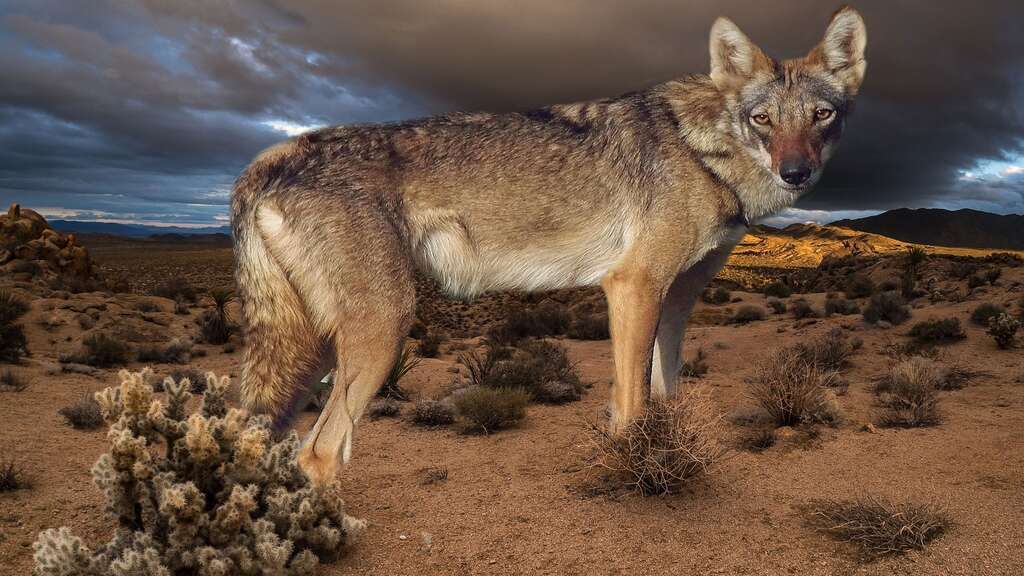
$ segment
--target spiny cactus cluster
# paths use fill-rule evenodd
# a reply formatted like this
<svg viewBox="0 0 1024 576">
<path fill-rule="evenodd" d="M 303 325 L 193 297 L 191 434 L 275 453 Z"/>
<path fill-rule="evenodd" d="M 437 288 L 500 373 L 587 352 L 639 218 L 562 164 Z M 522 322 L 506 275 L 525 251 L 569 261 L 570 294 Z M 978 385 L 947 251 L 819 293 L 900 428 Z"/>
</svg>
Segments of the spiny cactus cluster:
<svg viewBox="0 0 1024 576">
<path fill-rule="evenodd" d="M 92 470 L 95 484 L 106 494 L 106 510 L 117 522 L 114 539 L 93 551 L 67 528 L 44 530 L 35 544 L 35 575 L 48 576 L 296 575 L 313 573 L 320 562 L 334 560 L 363 524 L 346 515 L 337 486 L 315 488 L 295 463 L 299 442 L 294 432 L 282 442 L 272 441 L 269 419 L 226 406 L 225 396 L 229 379 L 207 374 L 207 388 L 193 414 L 186 408 L 192 396 L 190 380 L 165 378 L 166 403 L 157 399 L 149 381 L 152 371 L 136 373 L 121 371 L 122 384 L 95 394 L 109 429 L 110 451 L 102 455 Z"/>
</svg>

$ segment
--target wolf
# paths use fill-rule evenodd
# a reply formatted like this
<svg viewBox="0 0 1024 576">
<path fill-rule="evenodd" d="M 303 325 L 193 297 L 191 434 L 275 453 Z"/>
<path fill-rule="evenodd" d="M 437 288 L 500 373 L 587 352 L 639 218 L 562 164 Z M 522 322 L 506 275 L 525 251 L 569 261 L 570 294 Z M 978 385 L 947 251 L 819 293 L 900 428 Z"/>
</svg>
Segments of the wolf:
<svg viewBox="0 0 1024 576">
<path fill-rule="evenodd" d="M 488 290 L 540 290 L 600 284 L 607 298 L 615 368 L 608 423 L 613 432 L 625 428 L 650 398 L 671 395 L 681 369 L 682 337 L 695 300 L 753 221 L 787 207 L 813 187 L 836 148 L 865 74 L 866 29 L 859 12 L 845 6 L 833 15 L 821 42 L 804 57 L 778 61 L 766 55 L 730 19 L 718 18 L 710 30 L 710 74 L 685 77 L 622 96 L 511 113 L 461 113 L 390 124 L 328 127 L 303 134 L 263 151 L 236 180 L 230 204 L 247 345 L 241 377 L 241 396 L 248 409 L 271 415 L 276 430 L 284 430 L 306 402 L 313 384 L 336 368 L 334 388 L 301 449 L 299 463 L 315 482 L 331 482 L 341 461 L 349 460 L 354 426 L 394 365 L 414 317 L 414 269 L 434 277 L 449 294 L 466 299 Z"/>
</svg>

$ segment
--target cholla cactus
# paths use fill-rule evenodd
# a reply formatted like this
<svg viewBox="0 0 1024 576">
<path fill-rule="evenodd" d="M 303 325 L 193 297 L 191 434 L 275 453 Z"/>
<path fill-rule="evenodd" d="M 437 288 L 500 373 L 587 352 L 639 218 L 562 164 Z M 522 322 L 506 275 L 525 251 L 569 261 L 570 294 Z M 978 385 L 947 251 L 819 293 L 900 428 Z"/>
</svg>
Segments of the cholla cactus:
<svg viewBox="0 0 1024 576">
<path fill-rule="evenodd" d="M 989 319 L 989 328 L 987 332 L 994 338 L 999 348 L 1008 349 L 1013 346 L 1015 335 L 1021 326 L 1021 322 L 1004 312 Z"/>
<path fill-rule="evenodd" d="M 106 575 L 125 576 L 166 576 L 192 574 L 204 576 L 312 574 L 321 560 L 333 561 L 363 524 L 344 514 L 344 505 L 336 486 L 316 489 L 295 464 L 299 443 L 295 432 L 279 443 L 271 440 L 269 419 L 226 407 L 225 396 L 229 379 L 207 374 L 207 388 L 196 411 L 189 414 L 186 407 L 191 397 L 189 379 L 165 379 L 166 402 L 158 401 L 150 384 L 152 372 L 132 373 L 121 371 L 122 384 L 95 394 L 109 427 L 110 452 L 103 454 L 92 469 L 95 483 L 105 494 L 108 512 L 118 523 L 113 540 L 93 551 L 65 527 L 43 531 L 35 544 L 35 574 L 42 576 Z"/>
</svg>

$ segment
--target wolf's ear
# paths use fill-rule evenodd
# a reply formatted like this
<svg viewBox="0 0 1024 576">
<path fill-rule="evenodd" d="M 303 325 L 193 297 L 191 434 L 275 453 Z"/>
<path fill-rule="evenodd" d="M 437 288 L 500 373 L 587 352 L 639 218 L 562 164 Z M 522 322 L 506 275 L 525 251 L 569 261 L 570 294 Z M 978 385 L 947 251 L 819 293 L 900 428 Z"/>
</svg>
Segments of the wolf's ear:
<svg viewBox="0 0 1024 576">
<path fill-rule="evenodd" d="M 734 90 L 750 79 L 757 70 L 771 66 L 771 60 L 729 19 L 720 16 L 713 24 L 710 34 L 711 79 L 718 89 L 724 91 Z"/>
<path fill-rule="evenodd" d="M 866 44 L 866 28 L 862 17 L 857 11 L 849 7 L 843 7 L 834 14 L 822 41 L 811 53 L 808 58 L 818 60 L 852 92 L 856 92 L 861 84 L 866 70 L 866 62 L 864 55 Z"/>
</svg>

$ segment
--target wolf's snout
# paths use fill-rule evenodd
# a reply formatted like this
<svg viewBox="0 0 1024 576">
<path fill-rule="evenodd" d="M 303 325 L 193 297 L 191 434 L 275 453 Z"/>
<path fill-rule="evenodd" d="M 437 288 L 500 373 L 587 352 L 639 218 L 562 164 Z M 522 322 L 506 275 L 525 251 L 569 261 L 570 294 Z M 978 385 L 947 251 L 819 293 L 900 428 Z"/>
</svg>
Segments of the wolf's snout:
<svg viewBox="0 0 1024 576">
<path fill-rule="evenodd" d="M 806 159 L 800 158 L 786 160 L 781 163 L 779 171 L 780 176 L 786 183 L 796 186 L 805 183 L 810 177 L 812 172 L 812 168 L 810 164 Z"/>
</svg>

